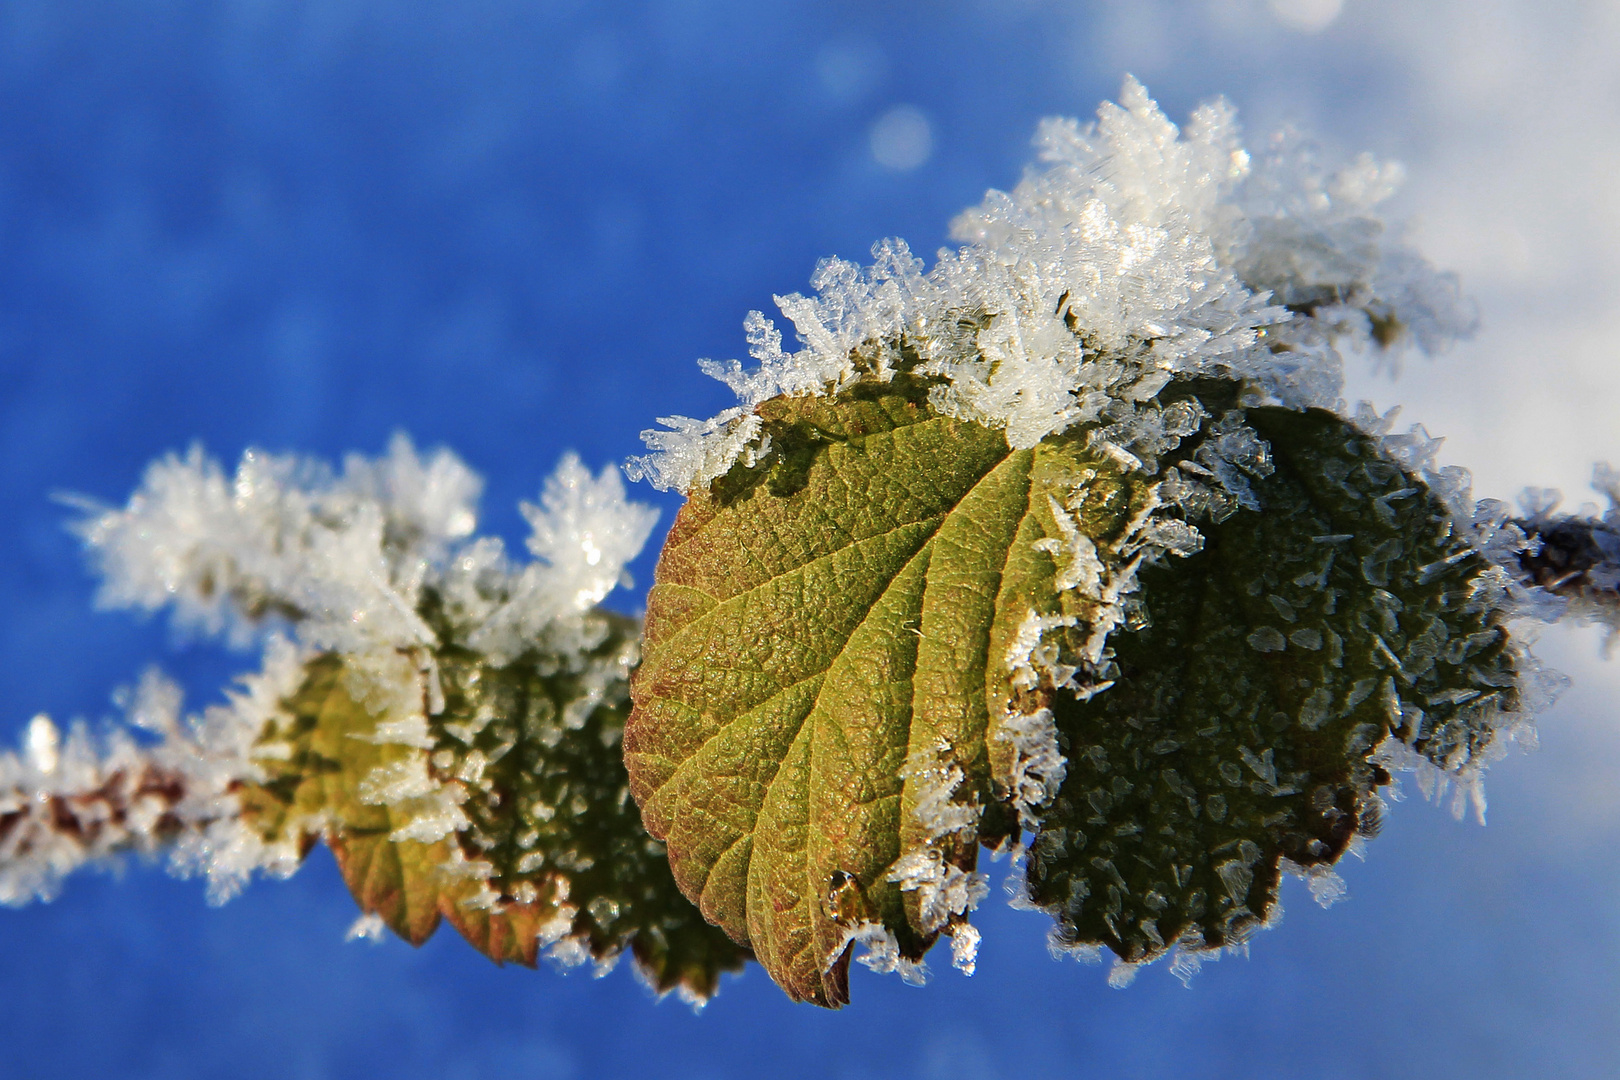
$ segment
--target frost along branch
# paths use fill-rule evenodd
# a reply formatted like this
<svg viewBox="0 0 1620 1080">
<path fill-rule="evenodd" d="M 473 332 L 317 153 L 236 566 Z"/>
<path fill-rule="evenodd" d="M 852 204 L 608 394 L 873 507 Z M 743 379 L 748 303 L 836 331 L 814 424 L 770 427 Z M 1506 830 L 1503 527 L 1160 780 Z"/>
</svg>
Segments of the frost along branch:
<svg viewBox="0 0 1620 1080">
<path fill-rule="evenodd" d="M 625 744 L 633 790 L 685 893 L 796 997 L 835 1007 L 848 999 L 847 966 L 857 945 L 867 965 L 921 980 L 929 946 L 949 936 L 954 964 L 971 973 L 978 939 L 970 914 L 988 891 L 978 849 L 1015 850 L 1023 861 L 1020 902 L 1051 913 L 1055 948 L 1116 956 L 1115 982 L 1167 953 L 1183 978 L 1275 917 L 1279 875 L 1303 874 L 1324 903 L 1342 891 L 1330 866 L 1377 827 L 1391 770 L 1412 770 L 1484 808 L 1479 776 L 1556 689 L 1526 653 L 1512 621 L 1561 609 L 1528 574 L 1526 533 L 1495 503 L 1474 504 L 1463 472 L 1434 467 L 1435 441 L 1341 402 L 1341 352 L 1439 348 L 1473 326 L 1454 285 L 1387 231 L 1373 208 L 1392 191 L 1397 171 L 1364 158 L 1333 174 L 1317 168 L 1310 147 L 1282 138 L 1251 158 L 1224 103 L 1205 107 L 1179 132 L 1133 80 L 1092 126 L 1049 120 L 1036 139 L 1042 161 L 1011 194 L 994 192 L 954 225 L 964 245 L 927 271 L 898 240 L 878 244 L 871 268 L 830 260 L 816 271 L 816 297 L 778 297 L 801 342 L 793 353 L 760 313 L 746 322 L 754 369 L 703 362 L 741 401 L 709 422 L 670 417 L 631 472 L 689 495 L 660 558 Z"/>
<path fill-rule="evenodd" d="M 1606 495 L 1611 505 L 1601 516 L 1590 505 L 1573 514 L 1557 514 L 1556 509 L 1562 497 L 1556 490 L 1532 489 L 1522 496 L 1525 514 L 1512 522 L 1527 535 L 1527 542 L 1518 555 L 1520 570 L 1529 580 L 1568 602 L 1573 616 L 1606 626 L 1610 648 L 1620 627 L 1620 475 L 1608 464 L 1600 464 L 1594 471 L 1592 486 Z"/>
<path fill-rule="evenodd" d="M 100 747 L 80 728 L 63 745 L 49 719 L 34 720 L 23 757 L 0 761 L 10 802 L 0 827 L 0 887 L 10 904 L 51 896 L 68 870 L 124 851 L 167 852 L 177 872 L 204 874 L 216 901 L 232 895 L 255 871 L 289 875 L 317 839 L 328 842 L 363 913 L 358 933 L 390 928 L 419 944 L 444 918 L 491 958 L 533 964 L 541 951 L 563 964 L 610 964 L 627 948 L 653 986 L 703 1000 L 748 954 L 706 924 L 674 887 L 661 846 L 642 830 L 619 755 L 628 675 L 638 658 L 637 623 L 597 608 L 646 540 L 657 513 L 625 500 L 616 470 L 594 476 L 570 456 L 547 483 L 539 506 L 524 506 L 534 562 L 514 563 L 498 539 L 473 537 L 480 480 L 447 451 L 422 459 L 402 436 L 379 461 L 352 456 L 338 475 L 316 462 L 249 452 L 230 479 L 197 451 L 155 463 L 125 509 L 90 507 L 78 527 L 106 576 L 103 603 L 152 610 L 168 606 L 180 626 L 264 646 L 264 667 L 224 704 L 183 722 L 178 689 L 152 672 L 128 702 L 130 725 L 157 737 L 140 741 L 117 731 Z"/>
</svg>

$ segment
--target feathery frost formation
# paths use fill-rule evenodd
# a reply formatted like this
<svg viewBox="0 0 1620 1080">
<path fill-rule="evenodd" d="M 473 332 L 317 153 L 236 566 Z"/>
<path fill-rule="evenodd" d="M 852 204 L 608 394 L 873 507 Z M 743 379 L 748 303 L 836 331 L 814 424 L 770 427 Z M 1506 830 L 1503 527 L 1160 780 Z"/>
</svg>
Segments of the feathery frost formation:
<svg viewBox="0 0 1620 1080">
<path fill-rule="evenodd" d="M 960 250 L 943 250 L 928 273 L 900 239 L 876 244 L 871 267 L 826 259 L 811 280 L 818 294 L 776 297 L 802 347 L 786 352 L 781 331 L 759 311 L 745 321 L 749 350 L 759 366 L 701 361 L 702 370 L 732 387 L 741 404 L 705 421 L 673 416 L 642 436 L 655 452 L 631 462 L 630 477 L 684 492 L 768 451 L 754 407 L 773 396 L 835 393 L 860 380 L 888 381 L 898 369 L 939 378 L 931 403 L 941 412 L 1003 430 L 1015 450 L 1081 424 L 1104 425 L 1097 438 L 1123 447 L 1147 434 L 1146 403 L 1175 376 L 1208 375 L 1249 381 L 1255 403 L 1340 408 L 1341 350 L 1408 342 L 1430 352 L 1471 331 L 1474 320 L 1452 276 L 1438 272 L 1389 230 L 1375 209 L 1398 187 L 1400 169 L 1364 155 L 1336 172 L 1322 169 L 1310 144 L 1283 132 L 1255 156 L 1243 147 L 1233 109 L 1223 100 L 1202 106 L 1179 131 L 1133 78 L 1126 81 L 1119 104 L 1105 103 L 1094 125 L 1058 118 L 1043 122 L 1035 139 L 1040 161 L 1011 193 L 995 191 L 953 223 Z"/>
<path fill-rule="evenodd" d="M 367 742 L 421 749 L 416 767 L 368 778 L 365 793 L 401 818 L 397 839 L 434 840 L 469 830 L 467 768 L 445 772 L 429 766 L 430 720 L 446 708 L 438 658 L 456 650 L 496 669 L 528 656 L 541 677 L 567 676 L 570 696 L 559 709 L 562 728 L 578 728 L 600 703 L 620 701 L 635 654 L 634 641 L 603 653 L 609 630 L 594 605 L 627 579 L 624 568 L 646 542 L 657 510 L 627 501 L 616 468 L 593 475 L 570 454 L 547 481 L 538 505 L 523 505 L 533 561 L 512 561 L 498 538 L 473 536 L 482 481 L 448 450 L 421 456 L 401 434 L 380 459 L 349 456 L 341 473 L 310 459 L 248 451 L 231 477 L 198 449 L 154 462 L 125 508 L 80 503 L 86 514 L 74 525 L 103 575 L 102 606 L 170 610 L 178 628 L 263 646 L 263 669 L 202 715 L 182 720 L 179 688 L 151 671 L 125 702 L 129 728 L 96 740 L 80 723 L 66 737 L 43 715 L 31 722 L 23 753 L 0 756 L 0 900 L 14 904 L 53 897 L 65 873 L 125 851 L 167 852 L 176 873 L 206 875 L 214 901 L 230 897 L 256 871 L 290 874 L 327 821 L 292 821 L 276 836 L 244 818 L 238 792 L 267 778 L 266 764 L 290 758 L 290 746 L 265 734 L 294 720 L 289 706 L 321 656 L 341 656 L 346 693 L 380 720 Z M 566 926 L 551 939 L 568 943 Z"/>
<path fill-rule="evenodd" d="M 138 741 L 126 730 L 115 730 L 98 740 L 81 722 L 71 726 L 66 738 L 46 715 L 35 716 L 26 731 L 22 753 L 0 753 L 0 903 L 16 906 L 56 897 L 64 877 L 86 863 L 107 862 L 131 850 L 150 857 L 167 851 L 171 867 L 181 876 L 204 875 L 214 903 L 230 898 L 256 870 L 283 878 L 295 870 L 303 855 L 295 844 L 272 842 L 242 823 L 235 789 L 243 779 L 257 776 L 254 745 L 266 718 L 304 679 L 296 648 L 278 635 L 267 642 L 262 672 L 244 677 L 225 703 L 181 722 L 179 689 L 153 669 L 147 672 L 132 695 L 122 695 L 128 727 L 155 736 L 158 742 Z"/>
<path fill-rule="evenodd" d="M 198 449 L 154 462 L 126 509 L 91 510 L 77 526 L 105 580 L 99 603 L 152 611 L 171 606 L 177 626 L 246 643 L 268 624 L 289 623 L 304 648 L 378 659 L 455 643 L 509 659 L 548 635 L 565 634 L 568 618 L 586 611 L 624 581 L 624 567 L 644 546 L 657 511 L 626 501 L 616 469 L 594 477 L 570 454 L 547 482 L 540 504 L 521 507 L 533 530 L 527 545 L 537 561 L 515 566 L 497 538 L 473 538 L 482 481 L 453 454 L 442 448 L 423 460 L 404 436 L 396 436 L 387 455 L 374 461 L 350 454 L 340 474 L 319 461 L 248 450 L 231 479 Z M 429 592 L 442 596 L 446 626 L 435 632 L 418 610 Z"/>
<path fill-rule="evenodd" d="M 1569 614 L 1578 620 L 1600 624 L 1606 629 L 1606 649 L 1611 651 L 1620 635 L 1620 471 L 1608 463 L 1598 463 L 1590 486 L 1606 495 L 1610 507 L 1600 514 L 1596 506 L 1588 502 L 1571 515 L 1556 512 L 1563 496 L 1557 489 L 1528 489 L 1520 496 L 1521 514 L 1513 521 L 1530 539 L 1518 556 L 1520 568 L 1528 579 L 1569 604 Z"/>
</svg>

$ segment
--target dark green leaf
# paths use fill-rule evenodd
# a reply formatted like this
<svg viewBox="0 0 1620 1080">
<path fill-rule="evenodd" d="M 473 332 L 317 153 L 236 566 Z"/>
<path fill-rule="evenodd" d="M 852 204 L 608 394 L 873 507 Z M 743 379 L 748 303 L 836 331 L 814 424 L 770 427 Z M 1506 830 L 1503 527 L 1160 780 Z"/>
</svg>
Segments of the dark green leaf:
<svg viewBox="0 0 1620 1080">
<path fill-rule="evenodd" d="M 1453 534 L 1449 517 L 1422 485 L 1379 454 L 1371 441 L 1328 413 L 1254 409 L 1247 418 L 1271 444 L 1277 471 L 1254 486 L 1264 510 L 1205 526 L 1205 550 L 1143 571 L 1141 587 L 1151 625 L 1113 639 L 1120 681 L 1088 702 L 1059 697 L 1054 705 L 1069 772 L 1029 857 L 1030 897 L 1058 916 L 1062 942 L 1105 945 L 1128 962 L 1148 961 L 1179 941 L 1194 949 L 1241 942 L 1271 915 L 1283 858 L 1305 868 L 1334 863 L 1355 835 L 1376 833 L 1382 805 L 1375 792 L 1390 779 L 1368 754 L 1389 732 L 1434 762 L 1456 769 L 1477 756 L 1491 736 L 1493 714 L 1517 709 L 1514 663 L 1505 632 L 1476 593 L 1484 562 Z"/>
</svg>

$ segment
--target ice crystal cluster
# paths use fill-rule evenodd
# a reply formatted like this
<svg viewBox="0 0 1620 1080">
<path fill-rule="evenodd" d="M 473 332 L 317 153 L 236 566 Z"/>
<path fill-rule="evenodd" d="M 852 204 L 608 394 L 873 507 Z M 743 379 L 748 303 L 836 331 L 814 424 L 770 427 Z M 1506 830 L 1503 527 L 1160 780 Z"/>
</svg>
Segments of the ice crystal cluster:
<svg viewBox="0 0 1620 1080">
<path fill-rule="evenodd" d="M 1520 496 L 1521 512 L 1510 524 L 1526 534 L 1527 542 L 1517 555 L 1524 577 L 1569 604 L 1569 615 L 1579 620 L 1598 623 L 1607 630 L 1606 647 L 1611 652 L 1620 633 L 1620 473 L 1609 463 L 1601 463 L 1595 467 L 1591 486 L 1606 496 L 1610 507 L 1601 513 L 1595 505 L 1585 504 L 1572 514 L 1560 514 L 1557 509 L 1563 497 L 1556 489 L 1529 489 Z"/>
<path fill-rule="evenodd" d="M 313 459 L 248 451 L 230 478 L 198 449 L 154 463 L 126 508 L 89 511 L 77 526 L 104 578 L 99 603 L 148 611 L 171 608 L 177 626 L 245 643 L 267 628 L 290 627 L 301 647 L 350 655 L 362 671 L 370 662 L 390 667 L 401 654 L 417 657 L 433 698 L 432 649 L 460 643 L 508 659 L 547 637 L 577 632 L 577 618 L 623 582 L 624 566 L 643 547 L 657 511 L 626 501 L 616 469 L 593 477 L 575 457 L 567 456 L 547 483 L 540 504 L 521 508 L 533 531 L 527 545 L 536 560 L 515 566 L 497 538 L 473 538 L 482 481 L 453 454 L 440 449 L 425 459 L 400 435 L 385 456 L 374 460 L 351 454 L 340 473 Z M 419 610 L 428 592 L 442 597 L 444 627 L 436 632 Z M 375 690 L 393 692 L 392 672 L 379 672 Z"/>
<path fill-rule="evenodd" d="M 151 856 L 167 852 L 172 867 L 181 875 L 205 874 L 211 899 L 225 900 L 257 869 L 281 877 L 295 870 L 302 853 L 283 844 L 272 843 L 242 823 L 234 788 L 257 773 L 253 745 L 266 717 L 302 678 L 294 649 L 282 638 L 268 643 L 263 672 L 245 678 L 227 701 L 181 723 L 177 688 L 154 671 L 147 674 L 126 701 L 128 727 L 156 737 L 158 742 L 139 741 L 126 729 L 97 739 L 83 723 L 73 725 L 65 738 L 48 716 L 38 715 L 29 723 L 22 753 L 0 754 L 0 902 L 15 906 L 56 897 L 64 877 L 88 862 L 106 862 L 131 851 Z"/>
<path fill-rule="evenodd" d="M 1474 319 L 1451 276 L 1436 271 L 1383 222 L 1376 207 L 1395 192 L 1402 172 L 1367 155 L 1332 173 L 1321 167 L 1312 144 L 1282 132 L 1254 154 L 1244 147 L 1233 110 L 1224 100 L 1205 105 L 1178 131 L 1136 80 L 1127 80 L 1119 104 L 1105 103 L 1093 125 L 1060 118 L 1044 121 L 1035 139 L 1040 162 L 1010 194 L 994 190 L 952 224 L 962 249 L 942 252 L 929 272 L 899 239 L 878 243 L 869 268 L 829 258 L 811 279 L 818 295 L 776 297 L 802 347 L 786 352 L 781 331 L 759 311 L 744 323 L 755 369 L 703 360 L 701 368 L 734 390 L 741 404 L 706 421 L 674 416 L 643 436 L 656 453 L 634 461 L 631 475 L 684 492 L 724 474 L 736 460 L 768 452 L 755 406 L 779 395 L 828 394 L 859 381 L 885 381 L 901 368 L 940 378 L 930 401 L 939 411 L 1003 430 L 1014 449 L 1081 425 L 1099 425 L 1098 439 L 1127 454 L 1175 437 L 1180 418 L 1160 418 L 1148 403 L 1173 377 L 1211 375 L 1248 381 L 1256 398 L 1295 408 L 1339 405 L 1342 350 L 1409 342 L 1430 352 L 1471 331 Z"/>
</svg>

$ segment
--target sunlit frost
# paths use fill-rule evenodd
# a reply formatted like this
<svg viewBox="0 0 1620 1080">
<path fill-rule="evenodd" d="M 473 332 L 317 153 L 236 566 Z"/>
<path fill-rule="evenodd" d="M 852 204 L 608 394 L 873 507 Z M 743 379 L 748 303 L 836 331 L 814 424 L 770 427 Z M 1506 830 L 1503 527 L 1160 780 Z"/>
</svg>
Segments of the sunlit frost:
<svg viewBox="0 0 1620 1080">
<path fill-rule="evenodd" d="M 1401 180 L 1399 166 L 1364 155 L 1336 171 L 1320 164 L 1313 144 L 1288 131 L 1246 148 L 1233 108 L 1222 99 L 1202 106 L 1178 129 L 1137 82 L 1127 78 L 1118 103 L 1104 103 L 1094 123 L 1048 118 L 1036 133 L 1037 160 L 1012 192 L 993 191 L 952 223 L 960 249 L 943 251 L 930 270 L 897 238 L 877 244 L 870 267 L 826 259 L 811 278 L 816 294 L 778 296 L 777 306 L 793 327 L 799 348 L 787 349 L 777 325 L 756 311 L 744 323 L 755 367 L 704 360 L 700 367 L 735 391 L 741 404 L 706 422 L 674 416 L 642 435 L 653 453 L 631 460 L 630 475 L 685 492 L 766 451 L 754 406 L 774 396 L 835 393 L 859 379 L 891 379 L 902 341 L 921 360 L 919 372 L 942 379 L 929 398 L 936 411 L 1004 430 L 1011 447 L 1028 448 L 1053 433 L 1102 420 L 1109 403 L 1145 403 L 1174 376 L 1210 375 L 1247 380 L 1266 398 L 1291 407 L 1338 407 L 1344 349 L 1389 357 L 1407 344 L 1431 352 L 1472 331 L 1475 319 L 1451 276 L 1434 270 L 1377 211 Z"/>
</svg>

